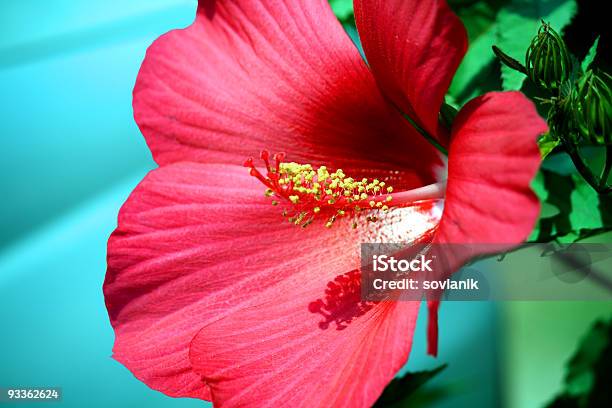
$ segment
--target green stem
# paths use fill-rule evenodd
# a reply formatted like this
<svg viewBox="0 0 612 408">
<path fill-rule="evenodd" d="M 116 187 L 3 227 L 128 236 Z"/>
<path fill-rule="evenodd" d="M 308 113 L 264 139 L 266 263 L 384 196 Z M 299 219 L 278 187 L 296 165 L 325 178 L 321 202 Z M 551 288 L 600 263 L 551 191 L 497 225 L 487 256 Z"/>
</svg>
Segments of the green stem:
<svg viewBox="0 0 612 408">
<path fill-rule="evenodd" d="M 606 145 L 606 155 L 605 164 L 600 177 L 600 182 L 599 187 L 603 192 L 607 186 L 607 181 L 609 177 L 612 166 L 612 145 Z"/>
<path fill-rule="evenodd" d="M 439 151 L 446 156 L 448 156 L 448 150 L 443 146 L 431 135 L 423 128 L 418 124 L 408 115 L 401 110 L 399 106 L 395 104 L 392 100 L 388 99 L 387 100 L 414 128 L 432 145 Z"/>
<path fill-rule="evenodd" d="M 575 145 L 568 141 L 566 138 L 562 137 L 561 140 L 562 140 L 566 150 L 573 162 L 577 170 L 580 174 L 585 180 L 593 189 L 599 193 L 603 192 L 600 188 L 600 182 L 590 169 L 585 163 L 579 153 Z"/>
<path fill-rule="evenodd" d="M 506 54 L 493 44 L 492 49 L 497 58 L 504 64 L 511 68 L 528 76 L 528 72 L 527 68 L 518 61 Z"/>
<path fill-rule="evenodd" d="M 448 157 L 448 150 L 443 146 L 431 135 L 424 129 L 420 126 L 411 118 L 406 114 L 400 111 L 402 115 L 421 135 L 431 144 L 439 151 Z"/>
</svg>

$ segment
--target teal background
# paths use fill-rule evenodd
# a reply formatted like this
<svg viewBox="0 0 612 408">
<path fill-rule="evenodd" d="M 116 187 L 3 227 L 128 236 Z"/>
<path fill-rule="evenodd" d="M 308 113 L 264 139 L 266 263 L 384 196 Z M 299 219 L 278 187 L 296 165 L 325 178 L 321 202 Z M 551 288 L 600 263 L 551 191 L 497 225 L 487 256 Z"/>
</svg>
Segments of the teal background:
<svg viewBox="0 0 612 408">
<path fill-rule="evenodd" d="M 159 35 L 171 29 L 188 25 L 194 17 L 195 1 L 179 0 L 84 1 L 80 0 L 46 1 L 4 1 L 0 6 L 0 99 L 2 119 L 0 123 L 1 178 L 0 225 L 0 317 L 3 327 L 0 343 L 0 386 L 57 386 L 63 389 L 62 407 L 176 407 L 203 406 L 198 400 L 172 399 L 149 389 L 111 358 L 113 335 L 104 306 L 101 288 L 105 273 L 106 239 L 114 228 L 119 207 L 139 180 L 155 165 L 131 115 L 131 91 L 147 46 Z M 448 394 L 433 407 L 496 406 L 501 398 L 513 406 L 535 406 L 556 391 L 522 385 L 523 371 L 540 372 L 546 368 L 530 366 L 522 351 L 534 345 L 526 341 L 533 333 L 514 334 L 523 326 L 533 327 L 534 305 L 504 305 L 480 302 L 443 304 L 440 323 L 441 332 L 440 355 L 437 360 L 425 355 L 425 316 L 422 312 L 408 369 L 412 371 L 449 363 L 449 367 L 428 388 L 433 392 L 444 388 Z M 569 337 L 564 337 L 563 356 L 570 355 L 578 335 L 591 319 L 582 319 Z M 554 373 L 546 385 L 551 387 L 560 384 L 562 359 L 556 354 Z M 553 328 L 546 332 L 555 337 L 554 321 L 546 320 Z"/>
</svg>

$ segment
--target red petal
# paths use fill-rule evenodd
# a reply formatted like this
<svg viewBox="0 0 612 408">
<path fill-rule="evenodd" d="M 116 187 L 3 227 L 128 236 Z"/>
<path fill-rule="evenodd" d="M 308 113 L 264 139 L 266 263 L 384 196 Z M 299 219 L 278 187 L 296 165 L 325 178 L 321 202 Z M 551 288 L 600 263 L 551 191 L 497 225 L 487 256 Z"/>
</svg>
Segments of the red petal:
<svg viewBox="0 0 612 408">
<path fill-rule="evenodd" d="M 448 181 L 443 215 L 437 232 L 437 241 L 446 243 L 507 244 L 518 244 L 528 236 L 534 225 L 539 212 L 539 201 L 530 188 L 530 184 L 538 169 L 541 160 L 536 138 L 547 130 L 547 124 L 538 114 L 532 102 L 519 92 L 487 93 L 471 101 L 460 111 L 453 125 L 448 167 Z"/>
<path fill-rule="evenodd" d="M 436 357 L 438 353 L 438 316 L 440 301 L 436 300 L 430 300 L 427 304 L 428 310 L 427 333 L 427 353 L 432 356 Z"/>
<path fill-rule="evenodd" d="M 114 357 L 148 385 L 169 395 L 211 398 L 201 376 L 193 371 L 188 356 L 188 347 L 193 337 L 204 327 L 195 343 L 196 369 L 217 392 L 213 397 L 220 402 L 227 398 L 233 383 L 243 384 L 247 376 L 269 374 L 258 388 L 272 396 L 271 388 L 280 375 L 291 376 L 296 389 L 310 390 L 315 387 L 328 398 L 343 396 L 343 388 L 334 387 L 348 379 L 344 375 L 353 365 L 374 372 L 350 385 L 361 399 L 371 402 L 406 359 L 417 306 L 378 306 L 359 317 L 359 293 L 353 281 L 338 277 L 359 267 L 359 243 L 379 240 L 383 237 L 397 241 L 413 238 L 437 221 L 405 209 L 389 215 L 390 226 L 383 219 L 373 228 L 352 230 L 349 218 L 340 218 L 330 230 L 315 222 L 306 229 L 288 223 L 263 195 L 264 187 L 242 167 L 210 164 L 178 163 L 153 171 L 141 182 L 120 211 L 119 226 L 109 240 L 107 276 L 104 289 L 107 306 L 116 335 Z M 316 344 L 322 354 L 286 367 L 281 359 L 251 361 L 253 356 L 265 356 L 276 351 L 263 342 L 261 330 L 255 337 L 250 331 L 265 329 L 267 335 L 285 342 Z M 233 350 L 241 365 L 235 367 L 223 350 L 233 346 L 245 346 L 251 357 L 243 355 L 244 350 Z M 327 284 L 345 286 L 340 292 L 325 293 Z M 233 377 L 218 377 L 219 370 L 228 370 Z M 241 396 L 239 401 L 250 401 L 250 394 Z M 341 376 L 328 384 L 327 379 L 337 374 Z M 282 395 L 282 389 L 275 388 L 273 396 Z M 325 308 L 316 310 L 320 298 Z M 213 363 L 201 364 L 216 355 Z M 219 341 L 229 336 L 233 342 Z M 322 377 L 318 381 L 312 370 Z M 214 340 L 206 337 L 214 332 Z"/>
<path fill-rule="evenodd" d="M 367 60 L 383 92 L 404 112 L 409 115 L 431 134 L 443 138 L 442 134 L 438 130 L 438 115 L 441 104 L 455 72 L 467 49 L 467 35 L 461 22 L 452 12 L 444 0 L 355 0 L 355 18 Z"/>
<path fill-rule="evenodd" d="M 420 302 L 389 302 L 376 305 L 362 315 L 355 311 L 355 300 L 343 307 L 338 316 L 345 314 L 350 321 L 330 325 L 322 324 L 320 316 L 309 311 L 307 299 L 315 299 L 321 296 L 320 281 L 314 276 L 309 282 L 307 274 L 301 274 L 299 279 L 293 280 L 253 300 L 250 305 L 203 329 L 195 338 L 191 347 L 191 357 L 194 368 L 203 375 L 212 392 L 213 404 L 220 407 L 255 406 L 327 407 L 334 406 L 369 407 L 375 402 L 384 388 L 406 361 L 411 347 L 413 333 Z"/>
<path fill-rule="evenodd" d="M 529 186 L 538 169 L 541 158 L 536 141 L 537 137 L 548 130 L 546 123 L 538 114 L 532 102 L 519 92 L 487 93 L 471 101 L 460 111 L 453 125 L 448 167 L 448 180 L 443 214 L 434 241 L 440 244 L 469 244 L 448 247 L 442 246 L 435 249 L 447 262 L 447 270 L 439 273 L 445 276 L 453 273 L 474 256 L 507 250 L 525 240 L 533 228 L 539 213 L 539 201 Z M 428 354 L 437 355 L 438 329 L 437 325 L 439 300 L 429 300 Z"/>
<path fill-rule="evenodd" d="M 273 152 L 284 151 L 294 160 L 344 169 L 378 169 L 411 170 L 426 178 L 425 183 L 431 182 L 431 166 L 439 162 L 434 149 L 384 100 L 363 60 L 324 0 L 293 0 L 284 2 L 240 0 L 211 1 L 201 1 L 195 22 L 186 29 L 172 31 L 159 38 L 148 50 L 134 89 L 134 106 L 135 118 L 158 163 L 163 164 L 181 161 L 218 162 L 241 164 L 245 157 L 256 155 L 263 147 Z"/>
</svg>

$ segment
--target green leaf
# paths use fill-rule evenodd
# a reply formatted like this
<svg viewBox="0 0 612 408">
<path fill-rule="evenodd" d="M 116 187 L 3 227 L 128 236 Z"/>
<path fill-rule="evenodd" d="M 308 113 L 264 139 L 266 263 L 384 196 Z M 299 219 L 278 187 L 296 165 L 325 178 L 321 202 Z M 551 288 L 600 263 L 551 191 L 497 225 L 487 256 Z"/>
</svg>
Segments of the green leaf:
<svg viewBox="0 0 612 408">
<path fill-rule="evenodd" d="M 569 219 L 574 231 L 580 233 L 584 230 L 594 230 L 604 228 L 605 224 L 601 212 L 598 210 L 601 204 L 599 195 L 595 192 L 591 186 L 586 183 L 582 177 L 574 176 L 573 179 L 575 187 L 570 197 L 571 207 L 572 210 L 569 215 Z"/>
<path fill-rule="evenodd" d="M 612 196 L 599 195 L 593 189 L 582 177 L 574 173 L 564 174 L 543 168 L 532 183 L 532 188 L 542 203 L 541 215 L 534 230 L 530 236 L 528 241 L 545 242 L 555 240 L 565 243 L 570 243 L 604 231 L 612 230 Z"/>
<path fill-rule="evenodd" d="M 552 402 L 547 405 L 548 408 L 557 408 L 574 407 L 579 408 L 612 406 L 612 398 L 608 388 L 612 381 L 612 320 L 607 322 L 601 321 L 596 322 L 580 343 L 577 350 L 567 364 L 563 390 Z"/>
<path fill-rule="evenodd" d="M 344 22 L 350 20 L 353 16 L 353 0 L 329 0 L 330 5 L 336 16 L 340 20 Z"/>
<path fill-rule="evenodd" d="M 384 407 L 400 407 L 407 403 L 408 399 L 415 394 L 417 390 L 447 367 L 447 365 L 445 364 L 434 369 L 412 373 L 408 373 L 401 377 L 393 379 L 387 386 L 373 407 L 377 408 Z"/>
<path fill-rule="evenodd" d="M 454 77 L 448 93 L 460 106 L 474 97 L 491 90 L 499 88 L 499 75 L 496 71 L 494 63 L 494 55 L 490 47 L 496 43 L 496 22 L 497 14 L 502 6 L 510 0 L 463 1 L 458 0 L 450 2 L 452 9 L 461 19 L 468 32 L 469 48 Z"/>
<path fill-rule="evenodd" d="M 600 321 L 596 323 L 582 340 L 577 350 L 570 360 L 567 365 L 567 371 L 565 379 L 567 390 L 570 395 L 580 395 L 590 392 L 594 384 L 594 376 L 593 369 L 605 348 L 610 342 L 610 332 L 612 325 L 606 324 Z"/>
<path fill-rule="evenodd" d="M 594 60 L 596 56 L 597 49 L 600 37 L 598 36 L 589 50 L 584 60 L 582 61 L 581 66 L 583 72 L 586 72 Z"/>
<path fill-rule="evenodd" d="M 538 145 L 543 159 L 551 153 L 554 148 L 558 146 L 560 142 L 559 139 L 554 136 L 551 132 L 547 132 L 538 139 Z"/>
<path fill-rule="evenodd" d="M 509 5 L 501 10 L 497 17 L 497 46 L 506 53 L 519 61 L 523 61 L 527 50 L 540 25 L 542 20 L 549 22 L 558 33 L 570 22 L 577 9 L 575 0 L 512 0 Z M 502 66 L 502 81 L 504 90 L 520 90 L 525 79 L 525 75 L 506 66 Z"/>
</svg>

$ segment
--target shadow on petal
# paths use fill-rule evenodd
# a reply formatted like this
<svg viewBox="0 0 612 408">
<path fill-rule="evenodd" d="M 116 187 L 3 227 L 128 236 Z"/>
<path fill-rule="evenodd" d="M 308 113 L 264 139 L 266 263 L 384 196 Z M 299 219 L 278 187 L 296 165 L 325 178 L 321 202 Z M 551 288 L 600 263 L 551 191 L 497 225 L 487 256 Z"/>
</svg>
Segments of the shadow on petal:
<svg viewBox="0 0 612 408">
<path fill-rule="evenodd" d="M 338 276 L 332 281 L 328 282 L 325 291 L 324 297 L 310 303 L 309 308 L 310 313 L 319 313 L 323 318 L 319 323 L 319 328 L 323 330 L 327 329 L 334 323 L 336 330 L 343 330 L 358 317 L 363 315 L 373 308 L 377 302 L 363 301 L 361 298 L 361 273 L 357 268 L 347 273 Z"/>
</svg>

